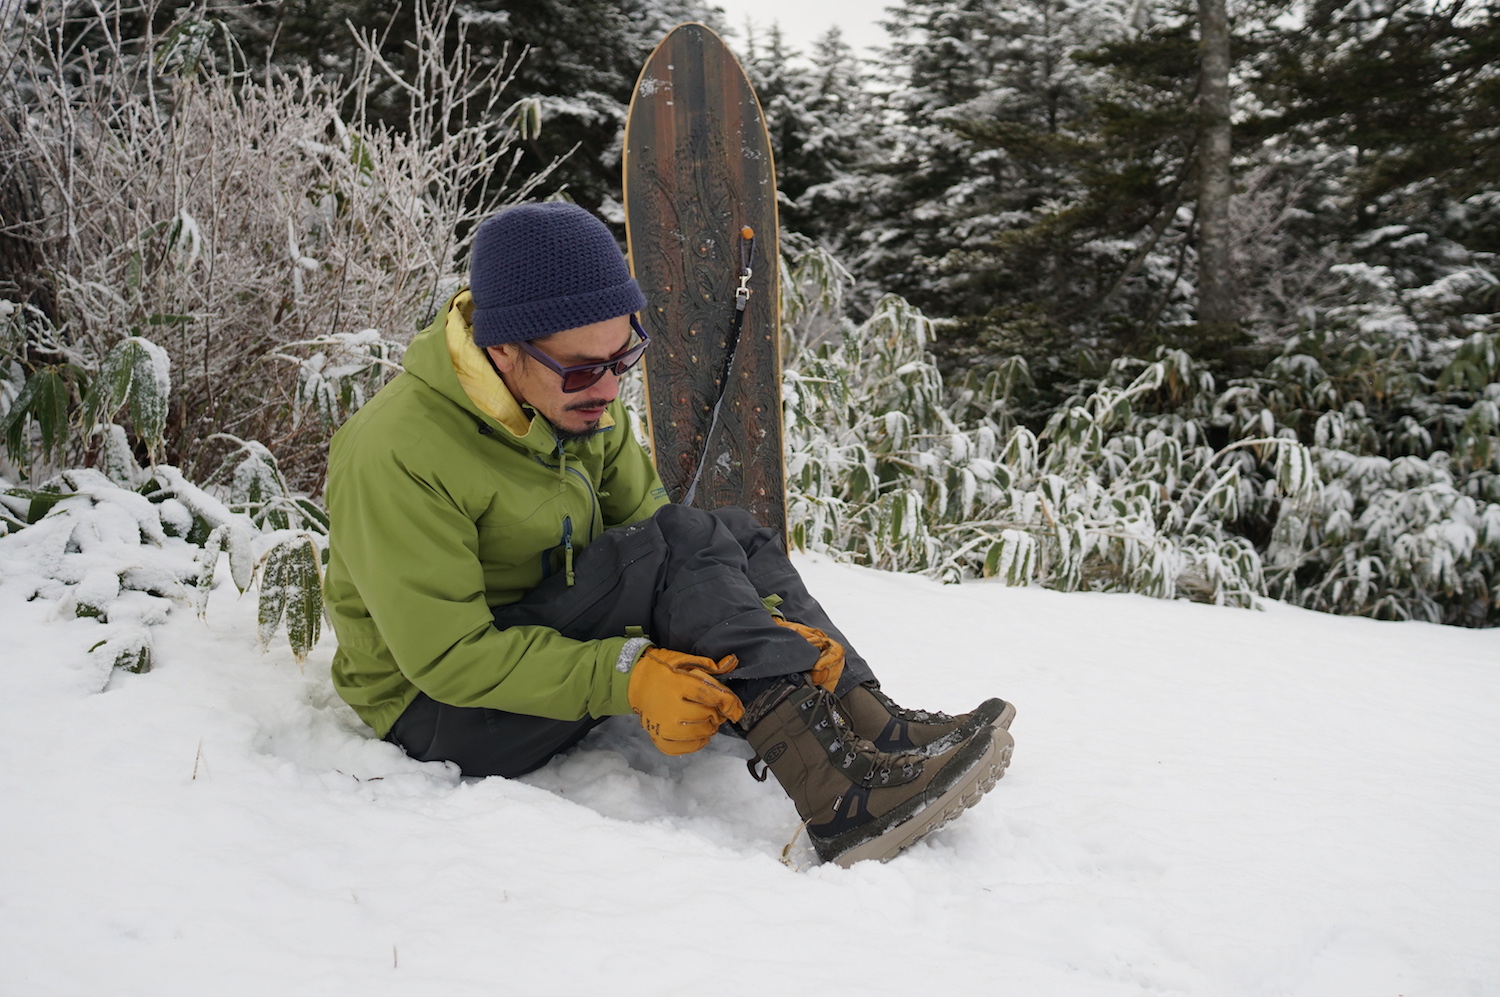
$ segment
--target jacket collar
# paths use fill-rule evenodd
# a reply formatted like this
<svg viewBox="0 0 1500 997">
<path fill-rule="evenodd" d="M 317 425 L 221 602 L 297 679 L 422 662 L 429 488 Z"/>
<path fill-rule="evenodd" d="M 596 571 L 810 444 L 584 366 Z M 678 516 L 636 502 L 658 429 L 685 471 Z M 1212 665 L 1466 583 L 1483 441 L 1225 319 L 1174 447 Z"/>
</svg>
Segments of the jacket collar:
<svg viewBox="0 0 1500 997">
<path fill-rule="evenodd" d="M 469 398 L 480 411 L 494 419 L 517 437 L 525 436 L 530 430 L 531 422 L 490 362 L 484 351 L 473 342 L 472 329 L 473 299 L 468 289 L 458 293 L 448 306 L 445 327 L 447 349 L 459 384 Z"/>
</svg>

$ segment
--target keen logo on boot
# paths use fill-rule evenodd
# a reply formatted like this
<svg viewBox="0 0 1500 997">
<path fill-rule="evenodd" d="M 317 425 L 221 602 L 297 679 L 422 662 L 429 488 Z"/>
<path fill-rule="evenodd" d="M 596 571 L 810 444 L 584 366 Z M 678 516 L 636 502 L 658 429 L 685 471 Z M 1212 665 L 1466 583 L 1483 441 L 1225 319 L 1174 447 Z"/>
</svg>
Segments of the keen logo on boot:
<svg viewBox="0 0 1500 997">
<path fill-rule="evenodd" d="M 772 764 L 782 756 L 788 747 L 787 742 L 781 741 L 769 749 L 762 757 L 763 761 L 767 764 Z"/>
</svg>

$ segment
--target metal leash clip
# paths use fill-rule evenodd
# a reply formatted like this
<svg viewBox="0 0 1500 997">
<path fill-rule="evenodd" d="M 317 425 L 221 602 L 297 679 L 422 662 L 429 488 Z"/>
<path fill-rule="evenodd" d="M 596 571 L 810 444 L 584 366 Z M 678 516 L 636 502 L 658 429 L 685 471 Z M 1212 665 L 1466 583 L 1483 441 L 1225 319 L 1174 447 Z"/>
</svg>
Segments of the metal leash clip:
<svg viewBox="0 0 1500 997">
<path fill-rule="evenodd" d="M 748 226 L 741 229 L 742 245 L 742 271 L 739 281 L 739 287 L 735 290 L 736 310 L 741 312 L 745 310 L 749 298 L 752 292 L 748 286 L 753 274 L 752 266 L 754 251 L 754 230 Z"/>
</svg>

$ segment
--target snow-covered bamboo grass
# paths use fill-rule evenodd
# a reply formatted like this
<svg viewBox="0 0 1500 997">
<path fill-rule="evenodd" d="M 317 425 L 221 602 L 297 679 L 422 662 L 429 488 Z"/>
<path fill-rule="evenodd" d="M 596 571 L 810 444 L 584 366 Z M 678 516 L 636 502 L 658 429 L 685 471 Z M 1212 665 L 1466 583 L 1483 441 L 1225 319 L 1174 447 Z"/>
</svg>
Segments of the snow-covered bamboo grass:
<svg viewBox="0 0 1500 997">
<path fill-rule="evenodd" d="M 1123 359 L 1052 414 L 1039 435 L 1014 418 L 1027 373 L 1020 360 L 985 377 L 945 384 L 931 350 L 934 324 L 899 297 L 885 296 L 863 324 L 844 317 L 841 302 L 848 275 L 821 251 L 809 248 L 787 271 L 785 396 L 792 542 L 869 566 L 928 573 L 953 582 L 975 574 L 1066 590 L 1126 591 L 1248 607 L 1265 594 L 1323 611 L 1477 625 L 1500 624 L 1500 335 L 1478 331 L 1450 345 L 1436 380 L 1425 378 L 1413 358 L 1383 357 L 1357 337 L 1332 350 L 1328 336 L 1294 340 L 1260 377 L 1219 386 L 1207 368 L 1183 351 L 1162 349 L 1153 362 Z M 1383 413 L 1371 413 L 1371 367 Z"/>
</svg>

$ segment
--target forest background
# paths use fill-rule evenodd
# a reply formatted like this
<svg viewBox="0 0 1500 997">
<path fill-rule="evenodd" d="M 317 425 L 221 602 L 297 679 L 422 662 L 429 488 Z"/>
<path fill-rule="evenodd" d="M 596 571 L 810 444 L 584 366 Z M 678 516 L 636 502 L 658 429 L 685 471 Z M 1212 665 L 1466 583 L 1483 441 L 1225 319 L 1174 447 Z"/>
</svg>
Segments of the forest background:
<svg viewBox="0 0 1500 997">
<path fill-rule="evenodd" d="M 0 517 L 0 528 L 25 535 L 47 520 L 68 520 L 47 596 L 101 622 L 130 590 L 167 600 L 205 597 L 220 550 L 229 550 L 237 585 L 260 584 L 266 635 L 286 618 L 295 647 L 317 638 L 316 590 L 327 524 L 318 502 L 328 435 L 397 369 L 402 348 L 460 281 L 476 220 L 519 198 L 568 197 L 620 227 L 620 135 L 639 65 L 672 24 L 699 19 L 726 31 L 760 92 L 776 149 L 784 235 L 785 394 L 793 542 L 877 567 L 1249 605 L 1266 594 L 1320 610 L 1481 626 L 1500 624 L 1500 26 L 1494 1 L 1222 0 L 910 0 L 887 7 L 888 47 L 861 61 L 832 31 L 807 52 L 793 52 L 776 31 L 738 38 L 715 8 L 679 1 L 200 3 L 0 2 Z M 169 577 L 69 562 L 114 510 L 127 509 L 145 545 L 175 539 L 204 548 L 194 567 Z M 118 642 L 127 664 L 149 660 L 149 639 Z"/>
</svg>

